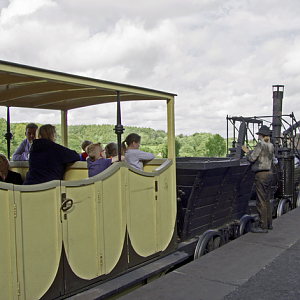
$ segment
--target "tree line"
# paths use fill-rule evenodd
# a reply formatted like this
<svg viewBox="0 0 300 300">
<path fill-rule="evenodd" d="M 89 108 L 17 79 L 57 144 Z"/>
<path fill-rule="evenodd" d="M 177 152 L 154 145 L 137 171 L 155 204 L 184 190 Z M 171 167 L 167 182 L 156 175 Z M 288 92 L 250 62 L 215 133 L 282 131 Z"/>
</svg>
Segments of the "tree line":
<svg viewBox="0 0 300 300">
<path fill-rule="evenodd" d="M 212 156 L 221 157 L 226 155 L 226 139 L 222 138 L 219 134 L 203 133 L 195 133 L 192 135 L 177 135 L 175 140 L 176 156 L 181 157 L 188 156 L 186 157 Z M 114 130 L 114 125 L 103 124 L 105 125 L 68 125 L 68 147 L 73 150 L 79 153 L 81 152 L 81 143 L 85 140 L 89 140 L 95 143 L 100 142 L 105 146 L 108 143 L 113 142 L 117 142 L 117 136 Z M 126 126 L 122 139 L 123 141 L 127 135 L 134 132 L 141 136 L 141 143 L 140 150 L 153 153 L 157 157 L 167 157 L 167 133 L 162 130 L 155 130 L 151 128 L 135 127 Z M 20 143 L 25 137 L 25 128 L 28 123 L 11 123 L 11 131 L 13 135 L 11 142 L 11 156 Z M 0 118 L 0 152 L 7 155 L 7 142 L 4 136 L 6 132 L 6 121 L 4 118 Z M 61 124 L 54 125 L 57 131 L 57 143 L 61 144 Z M 43 124 L 38 124 L 36 125 L 40 126 Z"/>
</svg>

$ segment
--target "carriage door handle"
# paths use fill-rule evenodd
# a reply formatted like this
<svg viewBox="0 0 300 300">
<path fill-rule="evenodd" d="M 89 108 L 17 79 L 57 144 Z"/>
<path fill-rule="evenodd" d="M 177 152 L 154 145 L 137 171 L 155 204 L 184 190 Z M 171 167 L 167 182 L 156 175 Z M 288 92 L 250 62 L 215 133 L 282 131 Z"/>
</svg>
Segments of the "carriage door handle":
<svg viewBox="0 0 300 300">
<path fill-rule="evenodd" d="M 66 212 L 73 206 L 73 200 L 68 198 L 66 198 L 66 193 L 62 193 L 62 197 L 61 202 L 62 200 L 61 208 L 60 206 L 61 211 Z M 67 219 L 67 215 L 65 212 L 63 217 L 66 221 Z M 61 221 L 62 223 L 62 220 Z"/>
<path fill-rule="evenodd" d="M 73 200 L 71 199 L 67 199 L 65 200 L 64 200 L 61 206 L 61 210 L 65 212 L 69 210 L 73 205 Z M 69 202 L 70 204 L 67 206 L 67 205 Z"/>
</svg>

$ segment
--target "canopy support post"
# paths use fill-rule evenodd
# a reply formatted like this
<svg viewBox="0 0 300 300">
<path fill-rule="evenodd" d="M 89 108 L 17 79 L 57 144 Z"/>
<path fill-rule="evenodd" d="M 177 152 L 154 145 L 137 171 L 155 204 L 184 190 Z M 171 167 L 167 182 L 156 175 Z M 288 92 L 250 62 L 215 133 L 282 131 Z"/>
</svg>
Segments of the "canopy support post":
<svg viewBox="0 0 300 300">
<path fill-rule="evenodd" d="M 175 163 L 176 154 L 175 149 L 175 127 L 174 105 L 174 97 L 170 98 L 172 99 L 167 100 L 167 104 L 168 128 L 168 159 L 173 159 Z"/>
<path fill-rule="evenodd" d="M 117 91 L 117 124 L 114 129 L 116 134 L 117 134 L 118 148 L 118 157 L 120 162 L 121 160 L 121 135 L 123 134 L 124 130 L 123 126 L 121 123 L 121 115 L 120 98 L 120 93 L 121 92 Z"/>
<path fill-rule="evenodd" d="M 68 138 L 67 121 L 67 110 L 62 110 L 61 113 L 61 134 L 62 144 L 64 147 L 68 147 Z"/>
<path fill-rule="evenodd" d="M 175 137 L 175 119 L 174 106 L 175 102 L 174 95 L 173 97 L 167 100 L 167 123 L 168 145 L 168 159 L 173 161 L 172 162 L 171 171 L 170 178 L 169 178 L 171 183 L 169 192 L 172 194 L 173 203 L 172 207 L 172 211 L 170 211 L 171 215 L 176 216 L 177 205 L 176 198 L 177 200 L 176 185 L 176 158 Z M 175 222 L 176 218 L 175 216 L 174 218 L 174 222 Z"/>
<path fill-rule="evenodd" d="M 7 106 L 7 131 L 4 136 L 7 141 L 7 155 L 8 153 L 7 157 L 9 161 L 10 159 L 10 146 L 11 142 L 10 142 L 13 136 L 11 132 L 10 131 L 10 108 L 11 107 Z"/>
</svg>

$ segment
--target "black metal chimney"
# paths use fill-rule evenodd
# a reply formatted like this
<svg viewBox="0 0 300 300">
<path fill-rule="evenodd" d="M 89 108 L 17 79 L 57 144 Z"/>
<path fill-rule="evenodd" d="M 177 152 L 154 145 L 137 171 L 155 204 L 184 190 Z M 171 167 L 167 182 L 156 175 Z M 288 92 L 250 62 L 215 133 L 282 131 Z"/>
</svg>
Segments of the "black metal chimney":
<svg viewBox="0 0 300 300">
<path fill-rule="evenodd" d="M 284 85 L 274 85 L 272 86 L 273 90 L 273 121 L 272 126 L 273 124 L 272 140 L 273 144 L 278 146 L 280 145 L 281 127 L 282 106 L 283 93 L 284 89 Z"/>
</svg>

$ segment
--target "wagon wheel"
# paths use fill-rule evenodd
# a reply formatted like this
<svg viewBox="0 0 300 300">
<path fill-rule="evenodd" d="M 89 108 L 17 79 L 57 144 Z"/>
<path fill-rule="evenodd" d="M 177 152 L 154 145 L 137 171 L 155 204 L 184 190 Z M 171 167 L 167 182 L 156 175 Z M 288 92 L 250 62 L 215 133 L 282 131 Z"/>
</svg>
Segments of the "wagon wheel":
<svg viewBox="0 0 300 300">
<path fill-rule="evenodd" d="M 198 242 L 195 249 L 194 255 L 194 259 L 196 259 L 224 245 L 225 243 L 223 236 L 218 232 L 214 230 L 209 230 L 203 233 L 203 234 L 198 241 Z"/>
<path fill-rule="evenodd" d="M 240 220 L 239 234 L 240 236 L 247 233 L 251 231 L 251 227 L 252 229 L 255 225 L 255 221 L 254 217 L 253 217 L 249 215 L 243 215 L 241 219 Z"/>
<path fill-rule="evenodd" d="M 277 211 L 277 217 L 279 217 L 284 214 L 291 210 L 291 204 L 289 199 L 281 199 L 278 206 Z"/>
</svg>

